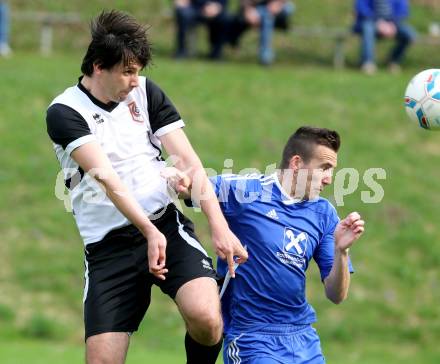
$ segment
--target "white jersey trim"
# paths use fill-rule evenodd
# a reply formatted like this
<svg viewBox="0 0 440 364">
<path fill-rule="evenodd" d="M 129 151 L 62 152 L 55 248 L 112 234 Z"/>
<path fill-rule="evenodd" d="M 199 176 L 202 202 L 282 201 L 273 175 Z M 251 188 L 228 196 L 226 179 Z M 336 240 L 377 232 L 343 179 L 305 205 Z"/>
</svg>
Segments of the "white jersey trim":
<svg viewBox="0 0 440 364">
<path fill-rule="evenodd" d="M 67 146 L 65 150 L 68 155 L 69 155 L 77 148 L 87 143 L 94 141 L 96 141 L 96 137 L 92 134 L 91 134 L 79 138 L 73 141 L 69 144 Z"/>
<path fill-rule="evenodd" d="M 157 130 L 154 134 L 156 137 L 160 137 L 170 132 L 180 128 L 183 128 L 185 125 L 182 119 L 167 125 Z"/>
<path fill-rule="evenodd" d="M 279 179 L 277 173 L 275 173 L 272 175 L 274 179 L 274 183 L 279 189 L 281 193 L 284 198 L 282 201 L 284 204 L 289 205 L 299 203 L 304 201 L 300 199 L 295 199 L 291 197 L 281 184 Z"/>
</svg>

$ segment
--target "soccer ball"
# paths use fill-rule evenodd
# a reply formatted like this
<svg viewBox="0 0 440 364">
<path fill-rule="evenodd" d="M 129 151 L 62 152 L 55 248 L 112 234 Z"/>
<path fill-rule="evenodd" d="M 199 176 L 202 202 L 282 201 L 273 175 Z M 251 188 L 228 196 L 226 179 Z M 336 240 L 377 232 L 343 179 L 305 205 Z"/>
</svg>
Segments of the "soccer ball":
<svg viewBox="0 0 440 364">
<path fill-rule="evenodd" d="M 419 73 L 412 78 L 407 87 L 405 93 L 405 109 L 411 120 L 416 123 L 422 128 L 432 130 L 440 130 L 440 69 L 428 69 Z"/>
</svg>

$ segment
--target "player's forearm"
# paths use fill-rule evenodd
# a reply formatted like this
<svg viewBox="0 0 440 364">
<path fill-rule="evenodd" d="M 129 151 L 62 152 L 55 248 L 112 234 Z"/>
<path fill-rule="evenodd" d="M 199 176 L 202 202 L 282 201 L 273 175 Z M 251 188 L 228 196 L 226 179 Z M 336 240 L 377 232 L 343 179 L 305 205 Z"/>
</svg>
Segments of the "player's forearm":
<svg viewBox="0 0 440 364">
<path fill-rule="evenodd" d="M 80 167 L 101 184 L 104 189 L 106 194 L 120 212 L 130 221 L 141 230 L 145 236 L 154 226 L 148 218 L 141 207 L 128 190 L 118 175 L 113 168 L 108 158 L 98 143 L 94 142 L 89 142 L 77 148 L 72 152 L 71 156 Z"/>
<path fill-rule="evenodd" d="M 102 186 L 105 190 L 106 194 L 118 210 L 146 236 L 150 230 L 155 228 L 151 221 L 150 221 L 142 208 L 126 187 L 122 182 L 117 174 L 112 170 L 108 170 L 101 175 L 95 175 L 94 177 Z"/>
<path fill-rule="evenodd" d="M 200 205 L 203 212 L 206 216 L 210 227 L 212 232 L 218 229 L 221 230 L 228 226 L 220 207 L 216 196 L 212 191 L 213 198 L 208 199 L 200 201 L 201 205 Z M 209 186 L 211 189 L 213 187 Z"/>
<path fill-rule="evenodd" d="M 220 208 L 217 198 L 200 159 L 194 151 L 186 136 L 182 130 L 178 129 L 163 136 L 160 139 L 169 155 L 174 157 L 174 167 L 188 175 L 191 180 L 191 198 L 196 205 L 200 206 L 202 210 L 207 217 L 212 233 L 219 229 L 224 229 L 227 225 Z"/>
<path fill-rule="evenodd" d="M 221 211 L 217 197 L 202 165 L 200 164 L 197 168 L 193 168 L 191 195 L 191 199 L 196 202 L 196 204 L 200 206 L 203 212 L 206 216 L 211 229 L 213 232 L 217 229 L 222 229 L 228 225 Z"/>
<path fill-rule="evenodd" d="M 342 251 L 336 250 L 333 265 L 330 273 L 324 281 L 325 286 L 325 290 L 327 298 L 337 305 L 347 298 L 350 282 L 350 274 L 348 266 L 348 250 Z"/>
<path fill-rule="evenodd" d="M 178 170 L 185 172 L 191 180 L 191 198 L 197 205 L 201 207 L 202 211 L 206 215 L 211 227 L 217 223 L 225 221 L 216 196 L 205 170 L 199 158 L 193 153 L 189 153 L 182 156 L 176 161 L 175 166 Z"/>
<path fill-rule="evenodd" d="M 169 185 L 173 187 L 175 192 L 178 193 L 179 199 L 191 200 L 191 204 L 194 206 L 201 207 L 208 219 L 211 229 L 223 229 L 227 224 L 220 210 L 217 197 L 214 192 L 205 172 L 201 167 L 197 173 L 193 174 L 192 177 L 174 167 L 169 167 L 161 171 L 162 176 L 167 179 Z M 193 184 L 194 174 L 198 180 L 198 181 Z"/>
</svg>

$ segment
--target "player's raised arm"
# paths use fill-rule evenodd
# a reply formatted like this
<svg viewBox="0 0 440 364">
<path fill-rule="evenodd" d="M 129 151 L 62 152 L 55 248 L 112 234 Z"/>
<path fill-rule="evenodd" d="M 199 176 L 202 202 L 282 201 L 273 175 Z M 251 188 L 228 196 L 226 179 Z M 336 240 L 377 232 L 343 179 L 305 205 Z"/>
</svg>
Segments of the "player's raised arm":
<svg viewBox="0 0 440 364">
<path fill-rule="evenodd" d="M 150 272 L 160 279 L 166 279 L 164 274 L 168 271 L 165 267 L 166 256 L 165 253 L 166 244 L 166 240 L 164 236 L 151 222 L 141 207 L 128 190 L 114 170 L 108 158 L 97 142 L 93 141 L 82 145 L 74 150 L 71 155 L 81 168 L 99 182 L 104 189 L 107 195 L 121 213 L 125 216 L 138 228 L 148 241 L 148 256 Z"/>
<path fill-rule="evenodd" d="M 326 295 L 331 301 L 337 304 L 345 300 L 348 294 L 350 282 L 350 275 L 348 263 L 349 259 L 348 253 L 349 249 L 362 234 L 364 231 L 364 222 L 358 212 L 352 212 L 344 219 L 339 222 L 334 232 L 335 244 L 335 254 L 332 268 L 329 274 L 324 280 Z"/>
<path fill-rule="evenodd" d="M 210 226 L 213 244 L 216 254 L 221 258 L 227 260 L 230 273 L 234 278 L 234 256 L 238 257 L 238 261 L 241 263 L 247 260 L 247 253 L 235 235 L 231 232 L 227 223 L 222 213 L 216 196 L 204 170 L 201 162 L 181 128 L 159 137 L 169 155 L 175 157 L 175 167 L 182 171 L 186 171 L 193 182 L 192 197 L 199 201 L 203 212 L 207 217 Z"/>
</svg>

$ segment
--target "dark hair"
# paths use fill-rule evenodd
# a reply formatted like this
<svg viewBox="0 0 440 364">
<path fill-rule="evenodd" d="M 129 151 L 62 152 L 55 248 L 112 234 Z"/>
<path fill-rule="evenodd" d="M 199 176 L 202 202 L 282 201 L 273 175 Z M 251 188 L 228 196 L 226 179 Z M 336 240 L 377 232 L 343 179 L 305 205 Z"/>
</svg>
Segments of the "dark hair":
<svg viewBox="0 0 440 364">
<path fill-rule="evenodd" d="M 151 60 L 151 47 L 146 34 L 146 27 L 138 23 L 135 18 L 125 13 L 115 10 L 104 11 L 93 20 L 90 27 L 92 39 L 89 45 L 81 66 L 81 70 L 84 75 L 91 76 L 93 72 L 93 64 L 99 64 L 102 69 L 110 69 L 114 66 L 122 61 L 125 67 L 134 61 L 140 64 L 144 68 Z"/>
<path fill-rule="evenodd" d="M 338 133 L 329 129 L 304 126 L 298 129 L 288 140 L 284 148 L 280 168 L 284 169 L 288 168 L 290 160 L 294 155 L 299 155 L 307 163 L 313 156 L 314 150 L 317 145 L 321 145 L 329 148 L 338 153 L 340 146 L 340 137 Z"/>
</svg>

